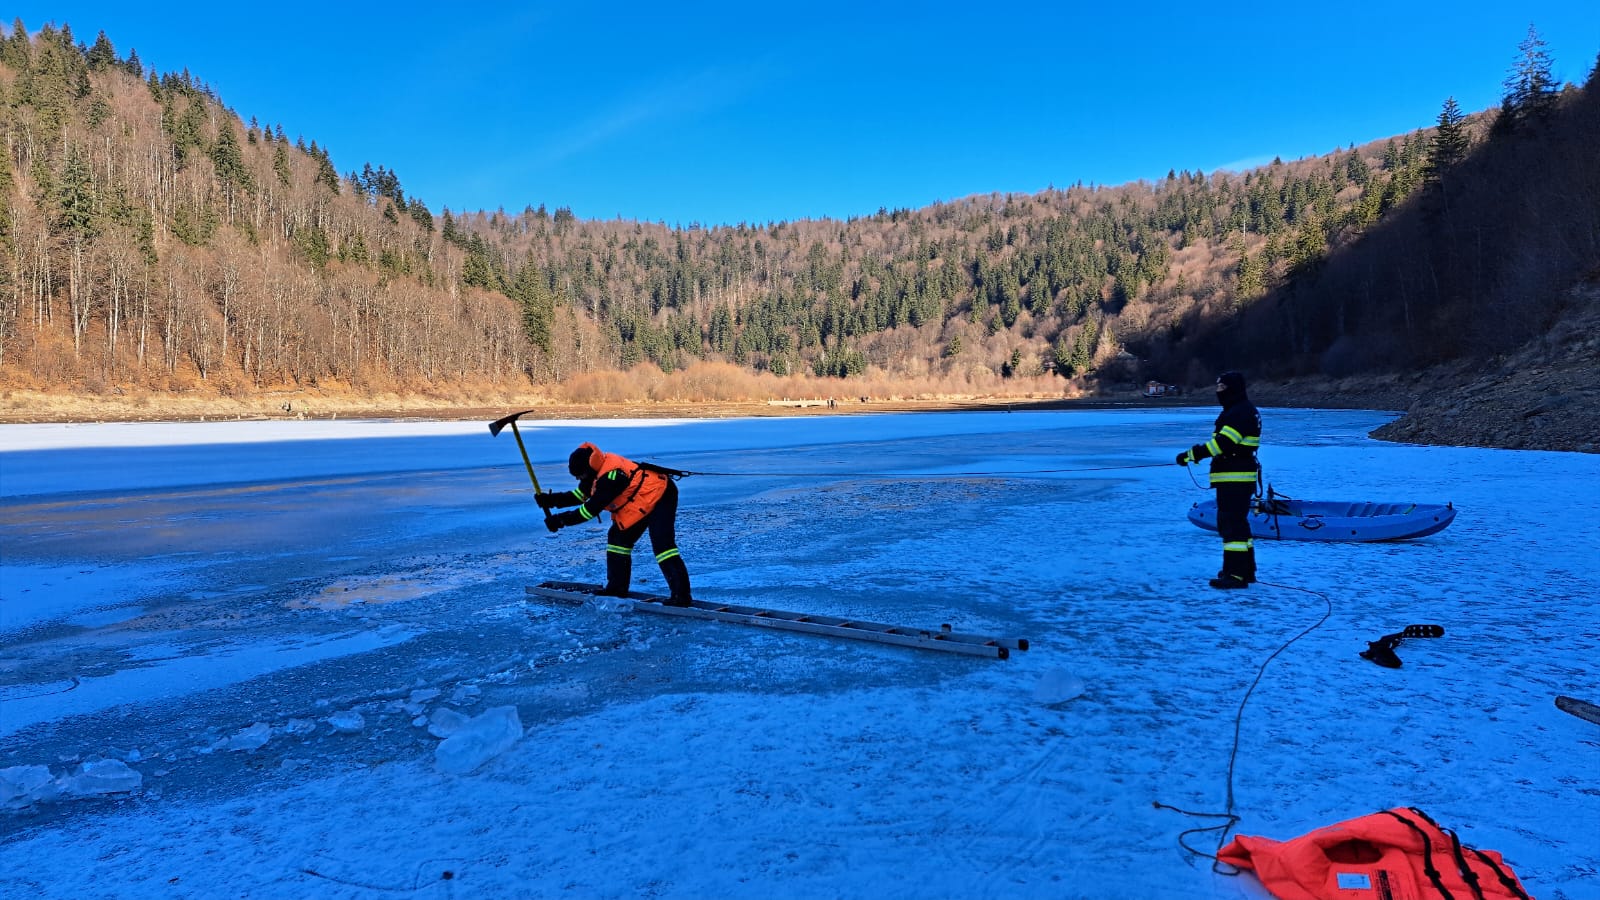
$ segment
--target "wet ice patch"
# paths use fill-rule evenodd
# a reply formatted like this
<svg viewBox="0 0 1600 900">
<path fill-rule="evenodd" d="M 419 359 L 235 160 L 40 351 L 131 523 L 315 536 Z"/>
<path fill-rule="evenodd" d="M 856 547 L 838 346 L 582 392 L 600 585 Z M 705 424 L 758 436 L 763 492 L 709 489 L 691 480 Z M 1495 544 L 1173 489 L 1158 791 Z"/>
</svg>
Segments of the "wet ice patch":
<svg viewBox="0 0 1600 900">
<path fill-rule="evenodd" d="M 317 594 L 310 597 L 292 599 L 285 604 L 289 609 L 339 609 L 357 605 L 379 605 L 410 600 L 436 592 L 441 587 L 399 576 L 384 576 L 373 579 L 350 578 L 326 586 Z"/>
<path fill-rule="evenodd" d="M 6 602 L 0 604 L 0 633 L 17 631 L 52 621 L 69 618 L 82 627 L 97 627 L 137 616 L 141 612 L 142 598 L 162 589 L 174 579 L 174 574 L 154 566 L 89 566 L 78 564 L 54 565 L 19 565 L 7 561 L 3 566 L 7 592 Z"/>
</svg>

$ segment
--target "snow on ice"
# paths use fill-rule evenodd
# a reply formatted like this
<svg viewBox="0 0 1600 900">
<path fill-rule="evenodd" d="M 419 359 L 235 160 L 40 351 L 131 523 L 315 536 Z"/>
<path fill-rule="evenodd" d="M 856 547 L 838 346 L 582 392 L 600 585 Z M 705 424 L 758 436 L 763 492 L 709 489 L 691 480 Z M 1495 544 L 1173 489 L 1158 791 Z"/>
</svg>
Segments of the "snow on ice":
<svg viewBox="0 0 1600 900">
<path fill-rule="evenodd" d="M 1557 694 L 1600 699 L 1600 457 L 1379 443 L 1366 437 L 1389 413 L 1265 410 L 1266 478 L 1283 494 L 1317 500 L 1453 501 L 1455 523 L 1425 540 L 1381 545 L 1261 542 L 1261 584 L 1222 596 L 1204 585 L 1220 558 L 1217 537 L 1184 517 L 1209 492 L 1169 461 L 1208 435 L 1213 411 L 1172 408 L 681 421 L 520 422 L 545 489 L 569 488 L 565 456 L 580 442 L 699 473 L 682 480 L 678 538 L 701 599 L 1027 639 L 1032 647 L 1001 661 L 628 612 L 625 605 L 547 606 L 523 588 L 544 580 L 598 581 L 603 571 L 604 529 L 588 525 L 552 536 L 541 525 L 517 445 L 479 422 L 243 422 L 0 426 L 0 897 L 896 897 L 1190 899 L 1265 898 L 1253 876 L 1230 877 L 1189 851 L 1179 837 L 1232 811 L 1235 832 L 1287 839 L 1350 817 L 1400 805 L 1417 805 L 1469 844 L 1501 852 L 1539 900 L 1600 900 L 1600 727 L 1560 711 Z M 1444 637 L 1404 642 L 1399 670 L 1361 659 L 1369 642 L 1420 622 L 1445 626 Z M 646 539 L 635 554 L 634 586 L 661 589 Z M 1214 853 L 1220 831 L 1180 838 Z"/>
</svg>

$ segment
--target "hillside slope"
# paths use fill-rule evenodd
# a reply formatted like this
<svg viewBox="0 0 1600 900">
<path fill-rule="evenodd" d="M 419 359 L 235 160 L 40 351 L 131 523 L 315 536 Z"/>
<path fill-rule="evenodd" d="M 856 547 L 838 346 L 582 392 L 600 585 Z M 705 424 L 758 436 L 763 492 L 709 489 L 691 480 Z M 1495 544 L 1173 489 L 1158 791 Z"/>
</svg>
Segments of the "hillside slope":
<svg viewBox="0 0 1600 900">
<path fill-rule="evenodd" d="M 1405 416 L 1374 431 L 1373 436 L 1385 440 L 1442 445 L 1577 451 L 1600 454 L 1600 282 L 1591 282 L 1572 292 L 1570 305 L 1549 333 L 1530 341 L 1519 350 L 1483 367 L 1461 363 L 1435 369 L 1418 380 L 1429 388 L 1407 409 Z"/>
</svg>

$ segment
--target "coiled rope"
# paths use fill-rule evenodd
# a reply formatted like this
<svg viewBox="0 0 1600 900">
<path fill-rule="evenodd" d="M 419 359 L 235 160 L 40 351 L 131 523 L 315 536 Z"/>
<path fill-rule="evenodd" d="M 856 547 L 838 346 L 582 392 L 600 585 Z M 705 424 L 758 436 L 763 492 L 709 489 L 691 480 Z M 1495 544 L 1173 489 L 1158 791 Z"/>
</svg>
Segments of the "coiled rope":
<svg viewBox="0 0 1600 900">
<path fill-rule="evenodd" d="M 1226 869 L 1216 853 L 1208 853 L 1191 846 L 1185 839 L 1189 835 L 1220 830 L 1217 846 L 1218 853 L 1226 843 L 1228 834 L 1241 818 L 1235 812 L 1234 777 L 1242 730 L 1242 719 L 1246 705 L 1272 660 L 1294 643 L 1324 624 L 1332 616 L 1332 602 L 1325 594 L 1305 588 L 1268 582 L 1256 582 L 1260 585 L 1304 592 L 1321 598 L 1326 605 L 1326 611 L 1317 622 L 1286 642 L 1263 661 L 1254 679 L 1241 700 L 1235 716 L 1233 742 L 1227 770 L 1225 812 L 1217 813 L 1189 811 L 1155 801 L 1153 807 L 1172 810 L 1187 816 L 1224 819 L 1220 824 L 1191 828 L 1179 834 L 1178 843 L 1188 854 L 1213 859 L 1212 872 L 1233 876 L 1240 874 L 1240 870 L 1231 866 Z"/>
</svg>

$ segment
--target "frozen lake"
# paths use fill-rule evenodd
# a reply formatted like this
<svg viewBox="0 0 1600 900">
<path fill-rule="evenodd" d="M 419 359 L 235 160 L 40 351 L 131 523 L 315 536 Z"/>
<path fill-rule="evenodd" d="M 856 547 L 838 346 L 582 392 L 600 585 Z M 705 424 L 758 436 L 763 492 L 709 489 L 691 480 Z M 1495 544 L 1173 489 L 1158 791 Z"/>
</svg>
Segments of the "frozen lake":
<svg viewBox="0 0 1600 900">
<path fill-rule="evenodd" d="M 1554 708 L 1557 693 L 1600 701 L 1600 529 L 1600 478 L 1600 456 L 1391 445 L 1366 438 L 1387 413 L 1266 409 L 1262 461 L 1279 492 L 1306 499 L 1453 502 L 1461 512 L 1444 533 L 1396 545 L 1257 543 L 1263 584 L 1238 593 L 1209 590 L 1221 541 L 1185 520 L 1190 504 L 1209 497 L 1171 457 L 1209 436 L 1214 410 L 1132 409 L 698 421 L 523 422 L 522 432 L 545 490 L 570 489 L 564 459 L 578 442 L 697 473 L 681 481 L 678 537 L 700 599 L 1029 639 L 1033 649 L 1003 661 L 527 600 L 526 584 L 603 578 L 604 529 L 591 524 L 547 535 L 511 432 L 491 438 L 483 422 L 320 422 L 0 427 L 0 771 L 32 765 L 81 788 L 84 763 L 116 759 L 139 780 L 130 790 L 0 793 L 0 896 L 307 896 L 1266 897 L 1255 878 L 1222 876 L 1178 845 L 1180 832 L 1216 823 L 1153 806 L 1223 813 L 1232 769 L 1237 832 L 1283 839 L 1382 808 L 1416 805 L 1476 847 L 1500 851 L 1536 898 L 1600 898 L 1600 728 Z M 433 721 L 512 706 L 526 734 L 467 775 L 438 770 Z M 1444 625 L 1444 638 L 1405 642 L 1398 671 L 1357 658 L 1368 642 L 1417 622 Z M 635 558 L 635 589 L 663 589 L 644 540 Z M 1281 649 L 1249 696 L 1235 749 L 1234 718 L 1267 658 Z M 1185 839 L 1214 853 L 1217 831 Z"/>
</svg>

